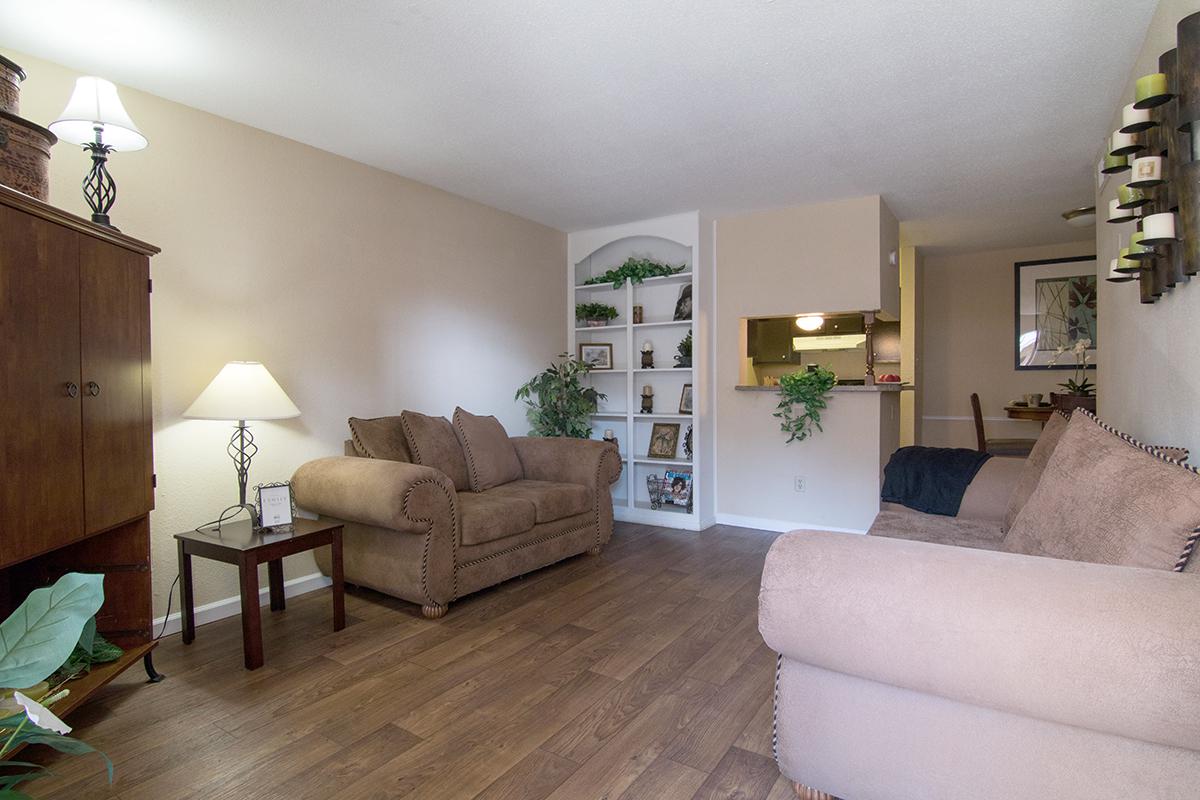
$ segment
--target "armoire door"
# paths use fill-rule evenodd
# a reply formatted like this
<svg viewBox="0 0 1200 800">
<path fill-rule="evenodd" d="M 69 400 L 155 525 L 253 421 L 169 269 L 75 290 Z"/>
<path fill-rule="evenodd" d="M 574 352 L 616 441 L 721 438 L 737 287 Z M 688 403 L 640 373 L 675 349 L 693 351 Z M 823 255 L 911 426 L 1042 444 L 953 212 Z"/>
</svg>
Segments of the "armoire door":
<svg viewBox="0 0 1200 800">
<path fill-rule="evenodd" d="M 150 380 L 142 365 L 148 361 L 148 353 L 144 353 L 145 330 L 149 323 L 149 258 L 108 243 L 85 237 L 80 241 L 80 325 L 83 426 L 83 468 L 85 525 L 88 532 L 100 531 L 150 512 L 151 468 L 143 380 Z"/>
<path fill-rule="evenodd" d="M 80 309 L 78 254 L 81 237 L 69 229 L 0 205 L 0 433 L 0 564 L 12 563 L 79 539 L 83 534 L 83 503 L 81 430 Z"/>
</svg>

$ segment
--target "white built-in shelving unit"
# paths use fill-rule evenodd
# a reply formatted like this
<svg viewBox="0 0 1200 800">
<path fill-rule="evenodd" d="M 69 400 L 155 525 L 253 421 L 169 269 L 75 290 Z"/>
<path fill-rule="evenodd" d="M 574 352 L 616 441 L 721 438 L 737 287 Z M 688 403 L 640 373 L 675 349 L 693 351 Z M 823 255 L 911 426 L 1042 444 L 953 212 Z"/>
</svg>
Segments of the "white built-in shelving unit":
<svg viewBox="0 0 1200 800">
<path fill-rule="evenodd" d="M 614 370 L 591 372 L 587 381 L 606 396 L 592 420 L 593 438 L 601 438 L 605 429 L 611 429 L 619 440 L 624 469 L 621 479 L 613 486 L 614 514 L 617 519 L 700 531 L 714 523 L 712 464 L 712 401 L 711 336 L 713 273 L 712 225 L 696 212 L 569 234 L 568 241 L 568 350 L 576 354 L 580 343 L 612 343 Z M 632 256 L 686 268 L 680 274 L 654 278 L 613 289 L 611 284 L 586 284 L 587 280 L 619 266 Z M 690 513 L 685 506 L 665 505 L 652 510 L 646 480 L 651 473 L 662 477 L 667 470 L 693 473 L 693 501 Z M 674 459 L 650 458 L 647 451 L 655 422 L 680 425 L 679 445 Z M 588 302 L 606 303 L 618 308 L 618 316 L 605 327 L 585 327 L 575 319 L 575 304 Z M 673 320 L 681 288 L 691 285 L 693 307 L 692 320 Z M 675 368 L 677 347 L 690 331 L 693 337 L 692 367 Z M 654 388 L 654 413 L 641 414 L 641 391 L 646 384 Z M 641 369 L 641 347 L 647 339 L 653 344 L 655 369 Z M 692 384 L 692 414 L 679 413 L 683 385 Z M 689 425 L 693 428 L 693 458 L 684 457 L 684 435 Z M 643 322 L 632 324 L 634 305 L 643 307 Z"/>
</svg>

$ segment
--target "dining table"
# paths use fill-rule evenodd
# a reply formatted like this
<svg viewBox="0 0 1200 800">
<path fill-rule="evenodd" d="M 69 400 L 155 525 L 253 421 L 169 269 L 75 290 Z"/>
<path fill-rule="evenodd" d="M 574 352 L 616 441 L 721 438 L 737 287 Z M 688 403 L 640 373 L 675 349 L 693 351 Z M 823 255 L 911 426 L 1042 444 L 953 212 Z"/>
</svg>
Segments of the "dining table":
<svg viewBox="0 0 1200 800">
<path fill-rule="evenodd" d="M 1037 406 L 1030 406 L 1024 403 L 1014 403 L 1004 406 L 1007 417 L 1011 419 L 1033 421 L 1039 422 L 1044 427 L 1054 410 L 1054 406 L 1049 403 L 1044 403 Z"/>
</svg>

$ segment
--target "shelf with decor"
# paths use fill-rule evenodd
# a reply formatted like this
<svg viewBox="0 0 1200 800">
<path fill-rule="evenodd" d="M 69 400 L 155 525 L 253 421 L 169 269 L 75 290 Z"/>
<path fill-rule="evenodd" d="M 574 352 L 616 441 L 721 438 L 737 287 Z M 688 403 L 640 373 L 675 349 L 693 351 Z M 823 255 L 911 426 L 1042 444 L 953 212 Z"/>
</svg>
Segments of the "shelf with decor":
<svg viewBox="0 0 1200 800">
<path fill-rule="evenodd" d="M 607 431 L 619 440 L 625 471 L 613 489 L 615 518 L 620 520 L 697 530 L 713 525 L 715 515 L 711 469 L 712 440 L 710 344 L 708 332 L 697 329 L 696 317 L 712 318 L 712 224 L 693 213 L 569 234 L 568 238 L 568 350 L 575 355 L 612 364 L 615 369 L 593 370 L 584 380 L 607 397 L 591 417 L 593 438 L 602 438 Z M 684 495 L 691 498 L 691 510 L 666 502 L 653 509 L 647 479 L 666 481 L 668 471 L 674 481 L 685 480 Z M 577 310 L 609 315 L 609 324 L 589 326 L 575 316 Z M 613 274 L 603 283 L 586 283 L 620 268 L 627 277 L 619 288 L 612 287 Z M 649 455 L 652 437 L 659 448 L 670 452 L 668 458 Z M 644 392 L 650 392 L 650 413 L 642 413 Z M 653 274 L 667 267 L 679 271 L 661 275 Z M 691 457 L 685 453 L 685 440 L 691 444 Z M 644 345 L 654 350 L 650 356 L 643 355 Z M 596 309 L 595 304 L 611 306 L 611 310 Z M 654 366 L 642 367 L 645 358 Z"/>
</svg>

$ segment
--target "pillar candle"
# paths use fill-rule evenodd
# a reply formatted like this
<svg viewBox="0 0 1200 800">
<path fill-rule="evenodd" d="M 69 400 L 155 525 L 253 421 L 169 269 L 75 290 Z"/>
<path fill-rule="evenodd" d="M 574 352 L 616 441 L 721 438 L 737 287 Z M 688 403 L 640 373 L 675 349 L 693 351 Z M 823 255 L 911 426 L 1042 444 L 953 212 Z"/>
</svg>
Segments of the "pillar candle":
<svg viewBox="0 0 1200 800">
<path fill-rule="evenodd" d="M 1122 114 L 1122 126 L 1119 132 L 1131 134 L 1150 128 L 1157 124 L 1151 117 L 1149 109 L 1137 109 L 1132 103 L 1123 107 Z"/>
<path fill-rule="evenodd" d="M 644 385 L 642 389 L 642 397 L 649 397 L 654 395 L 652 386 L 648 385 Z"/>
<path fill-rule="evenodd" d="M 1176 241 L 1176 232 L 1175 215 L 1169 212 L 1150 215 L 1144 218 L 1142 244 L 1160 244 Z"/>
<path fill-rule="evenodd" d="M 1116 156 L 1127 155 L 1138 152 L 1142 148 L 1134 134 L 1123 133 L 1119 130 L 1113 132 L 1110 142 L 1110 155 Z"/>
<path fill-rule="evenodd" d="M 1163 158 L 1159 156 L 1143 156 L 1133 160 L 1129 186 L 1140 188 L 1155 186 L 1163 183 Z"/>
<path fill-rule="evenodd" d="M 1135 101 L 1134 106 L 1139 109 L 1148 109 L 1169 101 L 1171 97 L 1168 91 L 1167 76 L 1163 73 L 1153 73 L 1138 78 L 1135 85 Z"/>
</svg>

